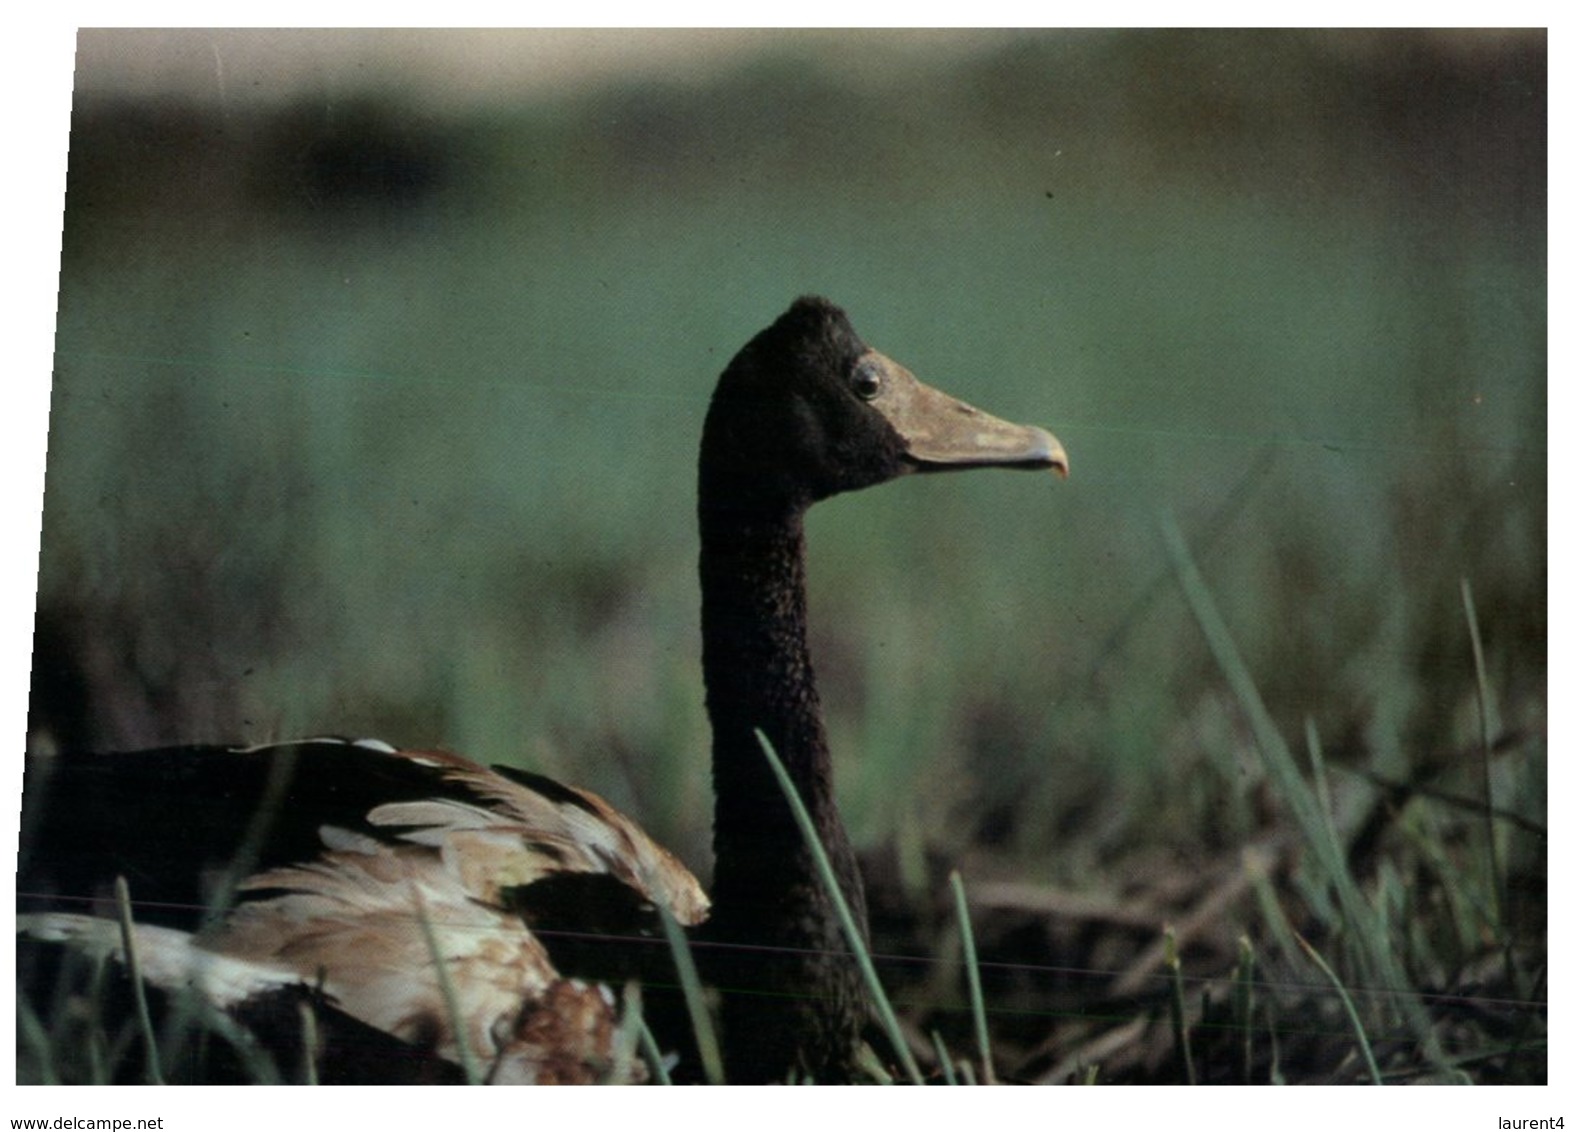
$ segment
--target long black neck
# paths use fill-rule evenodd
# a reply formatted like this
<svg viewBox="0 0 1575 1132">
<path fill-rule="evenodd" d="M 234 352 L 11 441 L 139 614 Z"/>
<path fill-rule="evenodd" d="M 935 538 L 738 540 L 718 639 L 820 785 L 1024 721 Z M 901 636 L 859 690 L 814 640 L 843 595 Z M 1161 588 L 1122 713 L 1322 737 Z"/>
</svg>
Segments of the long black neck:
<svg viewBox="0 0 1575 1132">
<path fill-rule="evenodd" d="M 709 977 L 724 992 L 723 1041 L 730 1081 L 779 1079 L 794 1072 L 824 1081 L 844 1078 L 867 1008 L 863 987 L 828 895 L 754 732 L 766 734 L 806 805 L 864 935 L 864 896 L 851 846 L 835 807 L 829 752 L 807 645 L 802 509 L 741 510 L 701 502 L 701 562 L 703 665 L 713 737 L 713 776 L 716 795 L 714 901 Z"/>
</svg>

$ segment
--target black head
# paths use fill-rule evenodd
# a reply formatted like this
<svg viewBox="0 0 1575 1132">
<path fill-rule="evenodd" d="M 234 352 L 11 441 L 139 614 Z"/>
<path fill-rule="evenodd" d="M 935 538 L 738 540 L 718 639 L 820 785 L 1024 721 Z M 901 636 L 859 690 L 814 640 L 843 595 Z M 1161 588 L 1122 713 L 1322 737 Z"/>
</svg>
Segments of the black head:
<svg viewBox="0 0 1575 1132">
<path fill-rule="evenodd" d="M 998 466 L 1066 470 L 1066 457 L 1058 442 L 1046 431 L 1003 422 L 918 382 L 906 369 L 864 344 L 841 309 L 824 299 L 806 296 L 743 347 L 723 372 L 706 417 L 701 454 L 701 505 L 768 510 L 801 509 L 830 495 L 874 485 L 911 472 Z"/>
</svg>

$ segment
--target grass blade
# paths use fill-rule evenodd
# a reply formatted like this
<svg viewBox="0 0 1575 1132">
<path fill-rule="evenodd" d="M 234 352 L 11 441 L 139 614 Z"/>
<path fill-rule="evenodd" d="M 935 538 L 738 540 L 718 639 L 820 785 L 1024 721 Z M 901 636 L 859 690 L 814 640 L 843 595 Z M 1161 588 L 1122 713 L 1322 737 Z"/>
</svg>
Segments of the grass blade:
<svg viewBox="0 0 1575 1132">
<path fill-rule="evenodd" d="M 38 1015 L 24 998 L 18 996 L 17 1003 L 18 1063 L 22 1062 L 24 1048 L 30 1050 L 37 1084 L 58 1085 L 60 1080 L 54 1066 L 53 1052 L 49 1034 Z M 17 1078 L 22 1078 L 20 1071 Z"/>
<path fill-rule="evenodd" d="M 1489 880 L 1488 887 L 1491 894 L 1495 932 L 1501 932 L 1503 927 L 1503 900 L 1500 890 L 1502 872 L 1498 856 L 1495 824 L 1492 816 L 1494 808 L 1491 768 L 1493 724 L 1484 652 L 1470 584 L 1466 578 L 1460 578 L 1460 587 L 1472 652 L 1478 709 L 1482 783 L 1486 845 L 1486 864 Z M 1512 952 L 1506 946 L 1506 958 L 1512 962 Z"/>
<path fill-rule="evenodd" d="M 1271 1085 L 1282 1086 L 1287 1083 L 1281 1067 L 1279 1042 L 1278 1041 L 1278 1021 L 1272 997 L 1268 1001 L 1268 1029 L 1271 1054 L 1269 1072 L 1269 1081 Z"/>
<path fill-rule="evenodd" d="M 294 777 L 297 754 L 294 748 L 283 748 L 271 754 L 268 774 L 261 797 L 252 813 L 234 854 L 224 870 L 209 900 L 197 933 L 201 934 L 218 925 L 233 906 L 240 883 L 255 870 L 268 836 L 288 796 L 289 787 Z"/>
<path fill-rule="evenodd" d="M 924 1080 L 874 968 L 873 963 L 844 896 L 838 885 L 828 856 L 814 828 L 813 822 L 769 739 L 757 728 L 755 735 L 785 795 L 795 819 L 810 850 L 823 884 L 831 898 L 841 926 L 869 989 L 880 1021 L 912 1084 L 923 1085 Z"/>
<path fill-rule="evenodd" d="M 290 784 L 293 780 L 297 754 L 293 748 L 282 748 L 271 754 L 268 774 L 262 794 L 251 814 L 233 855 L 218 877 L 195 934 L 199 936 L 219 926 L 234 905 L 240 884 L 255 870 L 268 836 L 287 798 Z M 186 1044 L 202 1030 L 193 1020 L 204 1013 L 203 1005 L 197 996 L 183 994 L 176 997 L 166 1020 L 165 1029 L 172 1062 L 184 1057 Z"/>
<path fill-rule="evenodd" d="M 955 1069 L 947 1047 L 941 1034 L 938 1030 L 931 1033 L 931 1039 L 934 1045 L 937 1058 L 945 1083 L 950 1086 L 957 1086 L 958 1080 Z"/>
<path fill-rule="evenodd" d="M 1380 1085 L 1384 1083 L 1358 1013 L 1342 982 L 1317 950 L 1305 939 L 1298 935 L 1297 940 L 1304 951 L 1330 981 L 1337 993 L 1350 1021 L 1363 1057 L 1367 1065 L 1373 1084 Z"/>
<path fill-rule="evenodd" d="M 158 1045 L 155 1037 L 144 985 L 141 978 L 140 963 L 137 952 L 128 883 L 123 876 L 117 876 L 114 887 L 125 965 L 131 981 L 138 1023 L 145 1044 L 146 1072 L 149 1083 L 164 1084 Z"/>
<path fill-rule="evenodd" d="M 668 943 L 672 953 L 677 975 L 694 1031 L 698 1053 L 706 1080 L 711 1084 L 724 1084 L 723 1064 L 714 1025 L 705 1004 L 698 973 L 688 941 L 682 930 L 665 905 L 657 901 L 657 907 Z"/>
<path fill-rule="evenodd" d="M 1167 519 L 1164 529 L 1174 565 L 1183 590 L 1207 643 L 1245 715 L 1266 773 L 1286 803 L 1308 841 L 1321 871 L 1334 883 L 1348 915 L 1359 918 L 1364 901 L 1352 883 L 1338 842 L 1333 838 L 1313 791 L 1308 788 L 1221 616 L 1173 520 Z"/>
<path fill-rule="evenodd" d="M 305 1084 L 314 1086 L 320 1084 L 317 1067 L 317 1050 L 319 1038 L 316 1015 L 309 1002 L 304 1001 L 297 1003 L 302 1026 L 302 1079 Z"/>
<path fill-rule="evenodd" d="M 874 1051 L 866 1042 L 861 1042 L 855 1057 L 855 1064 L 878 1085 L 894 1085 L 895 1081 Z"/>
<path fill-rule="evenodd" d="M 1253 1057 L 1253 1032 L 1255 951 L 1249 938 L 1244 935 L 1238 938 L 1238 964 L 1233 996 L 1235 1019 L 1242 1035 L 1241 1084 L 1250 1084 L 1252 1079 Z"/>
<path fill-rule="evenodd" d="M 1165 963 L 1171 974 L 1170 987 L 1170 1011 L 1175 1041 L 1182 1054 L 1187 1085 L 1197 1085 L 1197 1080 L 1189 1033 L 1185 1018 L 1184 990 L 1179 955 L 1174 928 L 1167 926 L 1164 931 Z"/>
<path fill-rule="evenodd" d="M 644 1028 L 642 992 L 638 981 L 631 980 L 625 983 L 622 999 L 623 1010 L 613 1037 L 612 1052 L 612 1064 L 604 1083 L 611 1084 L 630 1084 L 633 1080 L 633 1070 L 640 1033 Z"/>
<path fill-rule="evenodd" d="M 961 874 L 954 869 L 949 876 L 955 900 L 967 974 L 970 1003 L 974 1021 L 982 1074 L 985 1083 L 993 1085 L 996 1081 L 989 1035 L 986 1020 L 981 979 L 974 937 Z"/>
<path fill-rule="evenodd" d="M 472 1051 L 469 1046 L 468 1034 L 446 963 L 419 891 L 412 884 L 411 893 L 417 920 L 426 948 L 433 961 L 435 974 L 459 1055 L 460 1065 L 467 1083 L 473 1085 L 480 1084 L 482 1079 Z"/>
<path fill-rule="evenodd" d="M 654 1082 L 660 1085 L 669 1086 L 673 1084 L 662 1053 L 654 1035 L 643 1017 L 639 1021 L 638 1030 L 639 1046 L 650 1070 Z"/>
</svg>

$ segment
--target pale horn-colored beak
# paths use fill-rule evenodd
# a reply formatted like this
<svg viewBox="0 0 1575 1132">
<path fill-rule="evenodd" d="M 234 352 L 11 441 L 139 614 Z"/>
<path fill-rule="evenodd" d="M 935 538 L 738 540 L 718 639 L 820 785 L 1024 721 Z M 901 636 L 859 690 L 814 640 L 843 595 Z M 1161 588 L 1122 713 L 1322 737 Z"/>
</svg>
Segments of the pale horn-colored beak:
<svg viewBox="0 0 1575 1132">
<path fill-rule="evenodd" d="M 930 472 L 985 467 L 1051 469 L 1064 479 L 1069 471 L 1068 458 L 1060 442 L 1045 429 L 1006 422 L 924 384 L 903 366 L 873 350 L 862 364 L 878 372 L 881 379 L 881 391 L 868 403 L 885 417 L 906 444 L 906 454 L 916 472 Z"/>
</svg>

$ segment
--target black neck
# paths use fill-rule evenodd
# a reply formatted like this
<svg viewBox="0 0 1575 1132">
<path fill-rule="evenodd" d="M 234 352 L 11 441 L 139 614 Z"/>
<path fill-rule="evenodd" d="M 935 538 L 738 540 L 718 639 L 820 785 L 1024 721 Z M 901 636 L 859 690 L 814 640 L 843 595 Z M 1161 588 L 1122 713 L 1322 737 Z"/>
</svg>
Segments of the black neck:
<svg viewBox="0 0 1575 1132">
<path fill-rule="evenodd" d="M 703 663 L 713 738 L 713 776 L 716 795 L 714 909 L 709 937 L 722 946 L 711 971 L 716 985 L 746 991 L 725 999 L 724 1022 L 731 1079 L 767 1078 L 795 1068 L 824 1080 L 835 1077 L 863 1018 L 863 991 L 832 905 L 754 731 L 769 738 L 806 806 L 830 857 L 839 884 L 865 935 L 863 891 L 851 847 L 835 806 L 829 753 L 807 645 L 802 511 L 742 512 L 701 505 L 701 556 Z M 781 1002 L 782 988 L 793 987 L 792 1001 Z M 778 949 L 765 958 L 759 947 Z"/>
</svg>

